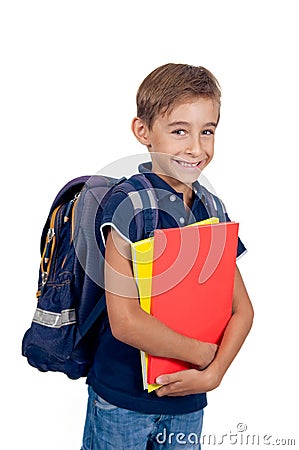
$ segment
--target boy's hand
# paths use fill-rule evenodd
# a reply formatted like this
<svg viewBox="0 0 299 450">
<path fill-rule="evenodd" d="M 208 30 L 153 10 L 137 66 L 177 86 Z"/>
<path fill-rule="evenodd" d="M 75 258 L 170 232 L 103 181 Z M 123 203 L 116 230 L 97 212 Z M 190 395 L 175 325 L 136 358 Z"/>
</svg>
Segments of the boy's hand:
<svg viewBox="0 0 299 450">
<path fill-rule="evenodd" d="M 199 341 L 198 342 L 199 346 L 200 362 L 197 366 L 194 366 L 196 369 L 201 370 L 205 369 L 213 360 L 217 351 L 218 347 L 216 344 Z"/>
<path fill-rule="evenodd" d="M 159 376 L 156 381 L 159 384 L 164 385 L 155 391 L 158 397 L 167 396 L 183 396 L 191 394 L 205 393 L 214 389 L 220 384 L 220 379 L 217 372 L 213 369 L 208 368 L 205 370 L 201 371 L 194 369 L 185 370 L 171 374 Z"/>
</svg>

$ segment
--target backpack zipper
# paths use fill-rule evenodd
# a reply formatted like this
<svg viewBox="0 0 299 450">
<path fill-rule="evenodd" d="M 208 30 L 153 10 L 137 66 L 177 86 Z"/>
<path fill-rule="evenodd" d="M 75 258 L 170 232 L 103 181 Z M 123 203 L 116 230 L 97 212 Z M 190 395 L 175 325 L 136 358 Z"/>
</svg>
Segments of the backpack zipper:
<svg viewBox="0 0 299 450">
<path fill-rule="evenodd" d="M 70 202 L 69 202 L 66 213 L 64 216 L 64 220 L 63 224 L 66 224 L 69 220 L 70 216 L 72 218 L 71 222 L 70 241 L 70 245 L 73 241 L 74 231 L 74 221 L 75 209 L 81 192 L 78 192 Z M 65 256 L 61 265 L 61 269 L 63 269 L 69 253 L 69 251 Z"/>
<path fill-rule="evenodd" d="M 59 205 L 53 212 L 50 220 L 50 224 L 47 235 L 46 242 L 42 256 L 41 261 L 41 273 L 42 271 L 41 277 L 42 287 L 44 287 L 47 282 L 50 269 L 55 246 L 56 238 L 54 226 L 56 217 L 61 205 Z"/>
<path fill-rule="evenodd" d="M 57 216 L 60 210 L 63 205 L 59 205 L 53 212 L 50 221 L 50 225 L 47 234 L 46 242 L 41 261 L 41 280 L 42 288 L 44 287 L 48 280 L 56 242 L 55 228 L 54 227 Z M 70 242 L 72 242 L 73 236 L 73 232 L 74 212 L 75 208 L 74 207 L 80 195 L 80 192 L 76 193 L 72 200 L 68 204 L 65 213 L 63 217 L 62 226 L 68 223 L 70 217 L 72 216 L 72 226 L 71 237 Z M 61 269 L 64 266 L 67 256 L 66 255 L 62 263 Z"/>
<path fill-rule="evenodd" d="M 68 222 L 71 215 L 71 211 L 73 207 L 74 204 L 79 197 L 80 196 L 80 192 L 78 193 L 76 193 L 73 199 L 69 202 L 64 216 L 63 223 L 67 223 Z"/>
</svg>

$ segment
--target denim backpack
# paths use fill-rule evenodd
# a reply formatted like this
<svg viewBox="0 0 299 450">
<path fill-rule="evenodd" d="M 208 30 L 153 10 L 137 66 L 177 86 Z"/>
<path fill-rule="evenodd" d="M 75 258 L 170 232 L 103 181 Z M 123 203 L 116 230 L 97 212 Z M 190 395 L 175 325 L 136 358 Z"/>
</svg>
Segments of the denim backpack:
<svg viewBox="0 0 299 450">
<path fill-rule="evenodd" d="M 79 177 L 66 184 L 57 195 L 53 202 L 41 236 L 41 260 L 38 280 L 37 305 L 31 325 L 24 335 L 22 342 L 22 353 L 27 359 L 29 364 L 43 372 L 50 371 L 64 372 L 71 380 L 86 376 L 91 365 L 107 316 L 104 283 L 104 256 L 100 249 L 100 228 L 103 210 L 112 192 L 122 191 L 128 195 L 134 192 L 135 202 L 132 201 L 137 228 L 137 240 L 148 237 L 158 225 L 158 206 L 151 183 L 142 173 L 128 179 L 124 178 L 116 179 L 98 175 Z M 220 200 L 201 185 L 196 184 L 210 217 L 218 216 L 221 221 L 225 221 L 225 209 Z"/>
<path fill-rule="evenodd" d="M 24 335 L 22 342 L 22 353 L 27 359 L 30 365 L 42 371 L 56 371 L 65 373 L 70 379 L 77 379 L 86 375 L 91 364 L 106 316 L 106 308 L 104 284 L 104 258 L 100 250 L 100 228 L 103 209 L 112 192 L 119 190 L 127 194 L 136 191 L 140 193 L 139 209 L 143 212 L 134 211 L 137 228 L 142 235 L 136 237 L 140 240 L 144 235 L 148 236 L 157 226 L 157 210 L 154 198 L 150 190 L 151 186 L 145 176 L 140 174 L 131 177 L 129 181 L 124 178 L 116 179 L 97 175 L 91 177 L 85 176 L 74 179 L 63 187 L 54 200 L 41 236 L 41 261 L 38 280 L 37 305 L 31 325 Z"/>
</svg>

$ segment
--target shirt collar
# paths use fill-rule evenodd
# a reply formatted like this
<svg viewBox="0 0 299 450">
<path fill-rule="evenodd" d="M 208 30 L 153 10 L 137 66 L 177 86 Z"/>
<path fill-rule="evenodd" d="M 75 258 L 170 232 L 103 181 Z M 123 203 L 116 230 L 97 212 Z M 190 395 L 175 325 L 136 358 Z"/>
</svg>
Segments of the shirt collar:
<svg viewBox="0 0 299 450">
<path fill-rule="evenodd" d="M 176 191 L 167 183 L 160 177 L 152 171 L 152 163 L 150 161 L 143 163 L 141 163 L 138 167 L 139 172 L 144 174 L 152 183 L 156 189 L 157 199 L 160 200 L 171 193 L 176 195 L 183 199 L 183 194 Z M 202 191 L 200 183 L 197 181 L 195 181 L 192 186 L 194 193 L 200 200 L 202 196 Z"/>
</svg>

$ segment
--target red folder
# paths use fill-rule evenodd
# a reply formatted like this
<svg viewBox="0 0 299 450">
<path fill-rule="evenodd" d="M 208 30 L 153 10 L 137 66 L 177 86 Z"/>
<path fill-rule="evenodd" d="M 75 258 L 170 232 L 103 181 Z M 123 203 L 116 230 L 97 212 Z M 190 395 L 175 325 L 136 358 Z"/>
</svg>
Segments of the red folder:
<svg viewBox="0 0 299 450">
<path fill-rule="evenodd" d="M 233 222 L 208 225 L 156 230 L 154 236 L 154 250 L 152 282 L 151 314 L 179 333 L 204 341 L 219 344 L 223 335 L 224 330 L 232 314 L 232 303 L 238 234 L 238 224 Z M 189 364 L 182 361 L 148 355 L 148 383 L 154 383 L 159 375 L 171 373 L 190 368 Z"/>
</svg>

